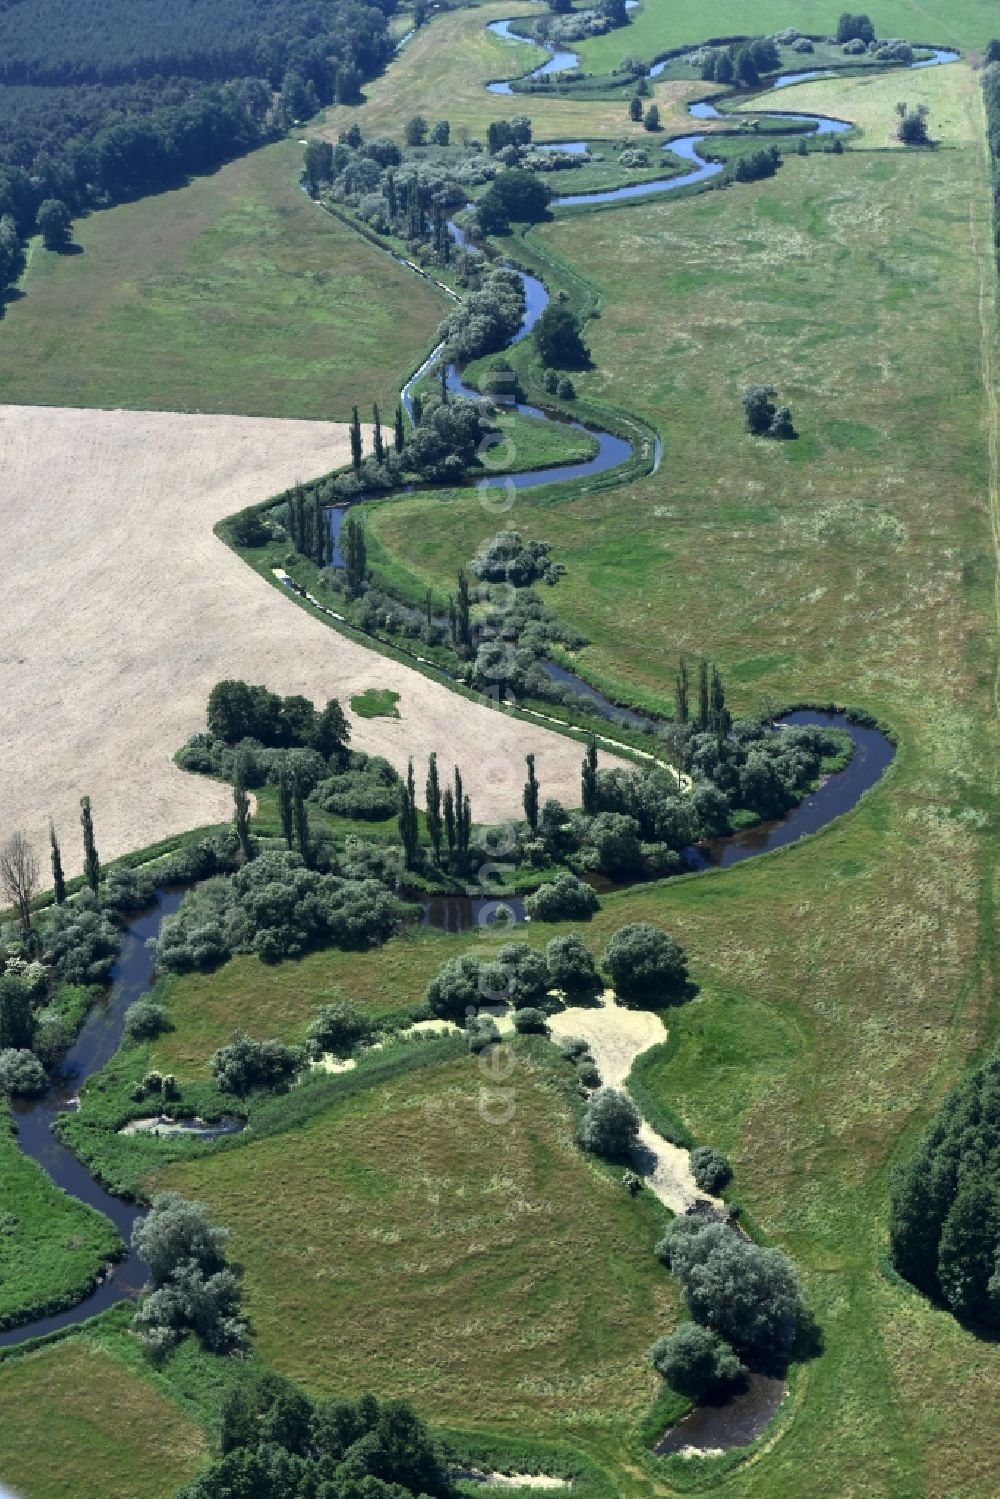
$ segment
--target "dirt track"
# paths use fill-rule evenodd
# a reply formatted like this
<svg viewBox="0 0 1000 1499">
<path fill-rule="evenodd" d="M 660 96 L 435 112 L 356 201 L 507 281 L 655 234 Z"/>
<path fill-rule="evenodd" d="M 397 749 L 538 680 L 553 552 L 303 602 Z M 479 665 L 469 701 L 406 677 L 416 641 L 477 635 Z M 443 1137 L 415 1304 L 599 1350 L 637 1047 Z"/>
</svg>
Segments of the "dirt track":
<svg viewBox="0 0 1000 1499">
<path fill-rule="evenodd" d="M 211 533 L 214 522 L 237 509 L 346 461 L 348 434 L 344 425 L 240 417 L 0 406 L 0 508 L 5 606 L 0 642 L 0 837 L 21 827 L 44 857 L 48 818 L 56 820 L 68 873 L 79 871 L 78 802 L 82 792 L 92 796 L 99 850 L 107 859 L 171 833 L 226 817 L 231 806 L 228 790 L 177 770 L 170 757 L 189 734 L 203 727 L 206 696 L 213 682 L 228 675 L 262 682 L 282 693 L 301 692 L 320 702 L 380 685 L 400 692 L 400 719 L 353 720 L 355 747 L 384 754 L 402 768 L 413 753 L 422 785 L 425 755 L 436 749 L 446 768 L 460 764 L 478 821 L 519 813 L 525 754 L 534 750 L 543 794 L 578 803 L 581 748 L 567 739 L 479 706 L 325 627 L 257 577 Z"/>
</svg>

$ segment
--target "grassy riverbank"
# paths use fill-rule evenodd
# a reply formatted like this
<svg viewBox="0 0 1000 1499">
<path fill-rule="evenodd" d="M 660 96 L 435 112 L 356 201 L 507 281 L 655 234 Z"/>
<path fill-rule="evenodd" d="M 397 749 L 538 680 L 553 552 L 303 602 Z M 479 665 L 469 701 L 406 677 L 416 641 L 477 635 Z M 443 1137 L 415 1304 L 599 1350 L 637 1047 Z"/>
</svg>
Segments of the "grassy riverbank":
<svg viewBox="0 0 1000 1499">
<path fill-rule="evenodd" d="M 29 404 L 113 407 L 349 420 L 355 402 L 367 417 L 372 400 L 393 411 L 400 386 L 431 345 L 448 304 L 443 296 L 310 203 L 297 186 L 302 147 L 288 140 L 253 153 L 188 186 L 90 215 L 75 225 L 76 255 L 34 252 L 18 298 L 7 306 L 2 326 L 3 359 L 0 400 Z"/>
<path fill-rule="evenodd" d="M 11 1113 L 0 1103 L 0 1330 L 73 1305 L 91 1290 L 107 1262 L 118 1254 L 122 1244 L 110 1220 L 57 1188 L 41 1168 L 22 1154 L 12 1130 Z"/>
</svg>

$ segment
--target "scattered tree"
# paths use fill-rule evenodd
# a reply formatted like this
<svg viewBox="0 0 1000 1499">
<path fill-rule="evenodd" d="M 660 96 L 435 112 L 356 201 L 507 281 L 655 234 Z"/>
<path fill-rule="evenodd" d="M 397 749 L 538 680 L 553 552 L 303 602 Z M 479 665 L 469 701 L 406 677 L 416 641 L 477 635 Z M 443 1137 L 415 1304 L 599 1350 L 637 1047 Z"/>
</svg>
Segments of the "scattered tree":
<svg viewBox="0 0 1000 1499">
<path fill-rule="evenodd" d="M 658 1339 L 651 1350 L 651 1359 L 655 1368 L 674 1389 L 693 1400 L 700 1400 L 742 1380 L 746 1374 L 746 1369 L 732 1349 L 717 1333 L 696 1323 L 683 1323 L 671 1335 Z"/>
<path fill-rule="evenodd" d="M 606 1087 L 598 1090 L 590 1100 L 585 1111 L 581 1129 L 581 1143 L 585 1149 L 608 1159 L 616 1160 L 626 1158 L 637 1142 L 641 1121 L 635 1106 L 624 1092 Z"/>
<path fill-rule="evenodd" d="M 545 949 L 550 982 L 553 987 L 574 998 L 592 995 L 600 991 L 601 986 L 592 956 L 576 932 L 552 938 Z"/>
<path fill-rule="evenodd" d="M 703 1145 L 691 1151 L 690 1158 L 691 1171 L 697 1186 L 702 1190 L 711 1194 L 718 1194 L 732 1178 L 732 1170 L 728 1159 L 723 1153 Z"/>
<path fill-rule="evenodd" d="M 47 250 L 61 250 L 69 243 L 72 221 L 70 211 L 60 199 L 50 198 L 42 202 L 37 213 L 37 224 Z"/>
<path fill-rule="evenodd" d="M 660 128 L 660 115 L 658 107 L 655 103 L 648 107 L 643 118 L 643 124 L 646 131 L 653 132 L 657 132 Z"/>
<path fill-rule="evenodd" d="M 5 897 L 17 911 L 23 936 L 30 947 L 32 942 L 31 903 L 37 892 L 39 879 L 38 864 L 31 844 L 22 832 L 17 831 L 6 839 L 0 848 L 0 887 Z"/>
<path fill-rule="evenodd" d="M 646 921 L 624 926 L 614 933 L 601 959 L 601 965 L 608 973 L 619 999 L 639 1005 L 658 1007 L 675 1002 L 684 996 L 688 979 L 686 959 L 682 948 L 671 936 Z"/>
<path fill-rule="evenodd" d="M 629 116 L 632 122 L 638 123 L 642 121 L 643 115 L 643 105 L 641 97 L 636 93 L 630 98 L 629 109 Z"/>
</svg>

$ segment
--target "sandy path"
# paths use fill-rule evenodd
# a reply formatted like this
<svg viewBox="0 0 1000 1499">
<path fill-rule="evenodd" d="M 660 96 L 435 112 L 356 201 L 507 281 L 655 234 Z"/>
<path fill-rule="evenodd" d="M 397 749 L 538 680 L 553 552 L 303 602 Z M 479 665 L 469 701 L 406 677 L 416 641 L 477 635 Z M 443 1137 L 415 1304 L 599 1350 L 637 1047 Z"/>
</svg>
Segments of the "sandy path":
<svg viewBox="0 0 1000 1499">
<path fill-rule="evenodd" d="M 346 427 L 318 422 L 182 414 L 0 406 L 0 517 L 5 611 L 0 637 L 0 837 L 16 827 L 25 830 L 43 856 L 50 814 L 60 834 L 67 873 L 80 870 L 78 801 L 84 791 L 92 796 L 99 850 L 106 859 L 164 836 L 226 817 L 232 803 L 227 790 L 174 768 L 170 757 L 191 733 L 203 727 L 206 696 L 214 681 L 229 675 L 263 682 L 281 693 L 300 692 L 319 702 L 379 686 L 399 691 L 400 719 L 352 720 L 356 747 L 384 754 L 402 769 L 413 752 L 422 784 L 425 755 L 436 749 L 446 767 L 461 765 L 477 820 L 519 814 L 525 753 L 534 751 L 543 793 L 577 804 L 581 747 L 544 729 L 499 715 L 327 628 L 257 577 L 211 533 L 214 522 L 241 507 L 344 462 L 349 450 Z"/>
<path fill-rule="evenodd" d="M 587 1041 L 605 1086 L 622 1088 L 634 1061 L 644 1050 L 667 1039 L 667 1032 L 657 1014 L 621 1007 L 609 989 L 597 1005 L 570 1007 L 548 1018 L 554 1040 L 577 1037 Z M 691 1174 L 688 1151 L 668 1142 L 643 1119 L 636 1162 L 651 1189 L 675 1214 L 683 1214 L 697 1201 L 710 1202 L 719 1208 L 723 1205 L 698 1189 Z"/>
</svg>

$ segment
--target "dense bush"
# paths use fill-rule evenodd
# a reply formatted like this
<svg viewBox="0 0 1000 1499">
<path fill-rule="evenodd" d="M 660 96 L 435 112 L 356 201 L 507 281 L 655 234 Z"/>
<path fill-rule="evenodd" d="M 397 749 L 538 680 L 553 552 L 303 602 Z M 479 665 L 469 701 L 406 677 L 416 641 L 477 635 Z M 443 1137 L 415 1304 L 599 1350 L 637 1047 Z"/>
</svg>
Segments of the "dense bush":
<svg viewBox="0 0 1000 1499">
<path fill-rule="evenodd" d="M 439 336 L 446 344 L 449 356 L 454 359 L 465 360 L 505 348 L 521 326 L 525 311 L 525 297 L 523 281 L 516 272 L 502 267 L 489 273 L 476 291 L 469 294 L 440 325 Z"/>
<path fill-rule="evenodd" d="M 448 961 L 431 980 L 425 992 L 426 1001 L 433 1016 L 462 1024 L 483 1005 L 490 1002 L 481 987 L 481 962 L 475 954 L 465 954 Z"/>
<path fill-rule="evenodd" d="M 100 899 L 103 908 L 122 914 L 138 911 L 148 906 L 152 900 L 156 882 L 152 875 L 115 864 L 108 869 L 101 888 Z"/>
<path fill-rule="evenodd" d="M 686 1303 L 696 1321 L 718 1333 L 744 1355 L 764 1356 L 787 1353 L 805 1311 L 801 1288 L 789 1260 L 777 1249 L 762 1249 L 728 1225 L 685 1216 L 674 1220 L 656 1250 L 680 1281 Z"/>
<path fill-rule="evenodd" d="M 546 1033 L 548 1029 L 546 1014 L 543 1010 L 533 1007 L 526 1007 L 515 1010 L 513 1017 L 514 1029 L 519 1033 Z"/>
<path fill-rule="evenodd" d="M 530 919 L 546 922 L 555 922 L 567 920 L 586 921 L 599 909 L 599 899 L 592 887 L 568 871 L 563 871 L 552 881 L 542 886 L 533 894 L 525 898 L 525 911 Z"/>
<path fill-rule="evenodd" d="M 220 1091 L 243 1096 L 255 1088 L 285 1089 L 306 1065 L 306 1054 L 302 1047 L 288 1046 L 275 1039 L 256 1041 L 237 1030 L 231 1043 L 215 1052 L 211 1060 L 211 1069 Z"/>
<path fill-rule="evenodd" d="M 549 301 L 536 323 L 533 334 L 536 349 L 543 366 L 554 369 L 587 369 L 590 364 L 590 354 L 582 338 L 579 321 L 569 307 Z"/>
<path fill-rule="evenodd" d="M 595 994 L 602 988 L 592 956 L 577 934 L 571 933 L 553 938 L 546 946 L 546 958 L 551 985 L 572 999 Z"/>
<path fill-rule="evenodd" d="M 711 1194 L 717 1194 L 728 1184 L 732 1177 L 732 1170 L 728 1159 L 723 1153 L 702 1145 L 692 1150 L 690 1156 L 692 1174 L 697 1185 L 700 1189 Z"/>
<path fill-rule="evenodd" d="M 177 1499 L 336 1499 L 407 1499 L 412 1495 L 435 1499 L 450 1499 L 455 1492 L 442 1456 L 410 1406 L 402 1402 L 380 1403 L 369 1394 L 354 1402 L 336 1399 L 314 1403 L 286 1379 L 246 1365 L 238 1381 L 231 1382 L 221 1410 L 221 1456 L 179 1492 Z"/>
<path fill-rule="evenodd" d="M 384 821 L 398 811 L 401 779 L 390 763 L 380 757 L 351 754 L 352 767 L 318 782 L 309 798 L 328 813 L 359 820 Z"/>
<path fill-rule="evenodd" d="M 512 222 L 539 222 L 547 216 L 548 205 L 551 199 L 551 190 L 536 174 L 517 168 L 511 168 L 497 176 L 486 192 L 477 200 L 476 207 L 480 228 L 484 234 L 504 233 Z"/>
<path fill-rule="evenodd" d="M 616 812 L 600 812 L 587 823 L 583 834 L 581 859 L 586 868 L 601 872 L 614 879 L 625 880 L 638 876 L 643 872 L 644 862 L 639 823 L 634 817 Z"/>
<path fill-rule="evenodd" d="M 135 1042 L 153 1039 L 167 1029 L 169 1023 L 165 1007 L 147 997 L 139 1000 L 130 1006 L 126 1012 L 124 1024 L 124 1034 L 128 1040 Z"/>
<path fill-rule="evenodd" d="M 211 968 L 235 952 L 254 952 L 266 962 L 276 962 L 323 945 L 360 949 L 385 941 L 398 927 L 405 914 L 402 904 L 378 880 L 350 880 L 306 868 L 299 854 L 283 850 L 266 850 L 231 876 L 207 881 L 188 894 L 178 914 L 164 921 L 157 944 L 158 965 L 169 971 L 180 972 Z"/>
<path fill-rule="evenodd" d="M 500 996 L 499 1002 L 511 1003 L 515 1008 L 535 1006 L 546 999 L 551 982 L 546 958 L 537 949 L 523 942 L 514 942 L 501 946 L 494 962 L 489 965 L 486 980 L 492 994 Z"/>
<path fill-rule="evenodd" d="M 21 974 L 6 972 L 0 975 L 0 1049 L 15 1050 L 30 1049 L 33 1044 L 35 1028 L 30 984 Z"/>
<path fill-rule="evenodd" d="M 942 1298 L 958 1316 L 1000 1328 L 1000 1051 L 998 1047 L 985 1063 L 954 1088 L 904 1164 L 895 1172 L 891 1184 L 889 1229 L 894 1262 L 900 1273 L 929 1295 Z"/>
<path fill-rule="evenodd" d="M 624 1092 L 606 1086 L 593 1095 L 587 1106 L 581 1127 L 581 1143 L 585 1149 L 609 1159 L 621 1159 L 628 1156 L 638 1137 L 641 1121 L 635 1106 Z"/>
<path fill-rule="evenodd" d="M 46 1091 L 48 1084 L 44 1069 L 40 1061 L 29 1049 L 0 1049 L 0 1094 L 6 1093 L 12 1096 L 36 1096 Z"/>
<path fill-rule="evenodd" d="M 517 587 L 526 586 L 541 578 L 554 582 L 560 573 L 550 559 L 551 544 L 537 540 L 525 542 L 517 531 L 502 531 L 485 543 L 470 564 L 471 570 L 481 580 L 489 582 L 507 582 Z"/>
<path fill-rule="evenodd" d="M 189 1332 L 194 1332 L 209 1350 L 220 1353 L 238 1350 L 246 1341 L 246 1327 L 239 1316 L 240 1286 L 237 1272 L 226 1264 L 225 1253 L 228 1231 L 211 1225 L 205 1204 L 187 1201 L 174 1191 L 155 1196 L 149 1214 L 138 1219 L 132 1232 L 132 1245 L 149 1269 L 153 1291 L 142 1303 L 132 1325 L 152 1352 L 165 1353 Z"/>
<path fill-rule="evenodd" d="M 320 713 L 309 700 L 299 695 L 281 697 L 261 685 L 252 685 L 239 680 L 228 679 L 218 682 L 212 689 L 208 698 L 207 723 L 210 736 L 232 745 L 251 739 L 268 748 L 308 747 L 316 750 L 327 761 L 334 755 L 345 755 L 350 737 L 350 727 L 338 701 L 332 698 Z"/>
<path fill-rule="evenodd" d="M 746 1374 L 745 1366 L 725 1341 L 710 1329 L 695 1323 L 683 1323 L 670 1335 L 658 1339 L 651 1350 L 651 1359 L 655 1368 L 674 1389 L 694 1400 L 699 1400 L 741 1380 Z"/>
<path fill-rule="evenodd" d="M 375 1026 L 370 1016 L 345 998 L 340 998 L 322 1007 L 308 1029 L 307 1038 L 310 1049 L 314 1057 L 329 1053 L 346 1058 L 356 1047 L 369 1041 L 375 1033 Z"/>
<path fill-rule="evenodd" d="M 120 934 L 108 916 L 98 910 L 92 896 L 87 892 L 80 895 L 75 904 L 56 907 L 42 936 L 42 948 L 45 959 L 63 982 L 84 985 L 105 983 L 109 977 L 120 947 Z"/>
<path fill-rule="evenodd" d="M 646 921 L 621 927 L 612 937 L 601 959 L 602 966 L 608 973 L 619 999 L 628 1003 L 658 1007 L 674 1002 L 683 997 L 687 984 L 687 964 L 683 950 L 675 939 Z"/>
</svg>

